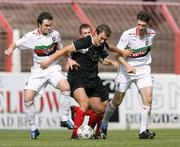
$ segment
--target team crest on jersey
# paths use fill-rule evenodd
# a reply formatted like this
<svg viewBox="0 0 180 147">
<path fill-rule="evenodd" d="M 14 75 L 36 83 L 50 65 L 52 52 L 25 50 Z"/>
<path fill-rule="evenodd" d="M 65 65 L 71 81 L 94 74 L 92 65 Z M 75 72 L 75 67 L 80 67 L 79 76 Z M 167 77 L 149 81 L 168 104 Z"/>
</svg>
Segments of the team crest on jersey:
<svg viewBox="0 0 180 147">
<path fill-rule="evenodd" d="M 149 41 L 147 41 L 146 40 L 145 45 L 148 45 L 149 43 Z"/>
<path fill-rule="evenodd" d="M 56 38 L 54 37 L 52 37 L 52 41 L 55 42 L 56 40 Z"/>
</svg>

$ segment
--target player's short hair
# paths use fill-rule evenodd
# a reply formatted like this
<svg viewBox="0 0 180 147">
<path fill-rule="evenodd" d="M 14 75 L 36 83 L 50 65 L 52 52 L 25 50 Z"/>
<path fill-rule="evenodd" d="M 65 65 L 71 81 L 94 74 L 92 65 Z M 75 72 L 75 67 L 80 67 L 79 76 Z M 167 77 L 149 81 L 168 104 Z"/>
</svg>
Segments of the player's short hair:
<svg viewBox="0 0 180 147">
<path fill-rule="evenodd" d="M 141 11 L 137 14 L 137 20 L 140 20 L 148 23 L 149 22 L 151 17 L 150 16 L 147 12 Z"/>
<path fill-rule="evenodd" d="M 44 12 L 40 13 L 37 19 L 37 23 L 38 27 L 40 23 L 40 26 L 43 22 L 43 20 L 48 19 L 49 20 L 53 20 L 53 16 L 48 12 Z"/>
<path fill-rule="evenodd" d="M 82 29 L 85 29 L 90 28 L 92 33 L 92 29 L 90 25 L 85 23 L 83 24 L 79 27 L 79 33 L 82 34 Z"/>
<path fill-rule="evenodd" d="M 110 37 L 112 33 L 112 32 L 109 26 L 104 24 L 100 25 L 96 28 L 96 31 L 97 35 L 103 32 L 106 32 L 104 33 L 108 36 L 106 37 Z"/>
</svg>

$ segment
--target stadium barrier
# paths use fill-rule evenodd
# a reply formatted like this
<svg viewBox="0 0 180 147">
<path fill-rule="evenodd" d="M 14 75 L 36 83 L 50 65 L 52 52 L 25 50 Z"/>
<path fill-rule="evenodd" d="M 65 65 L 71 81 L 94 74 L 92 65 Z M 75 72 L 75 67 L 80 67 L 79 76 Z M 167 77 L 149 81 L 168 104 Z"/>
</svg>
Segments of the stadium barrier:
<svg viewBox="0 0 180 147">
<path fill-rule="evenodd" d="M 154 80 L 154 98 L 152 106 L 152 115 L 150 127 L 153 128 L 180 128 L 180 90 L 180 76 L 172 74 L 153 74 Z M 0 129 L 26 129 L 27 125 L 25 117 L 23 101 L 23 89 L 26 82 L 29 76 L 29 73 L 14 74 L 10 73 L 0 73 Z M 60 96 L 60 92 L 51 87 L 47 87 L 42 97 L 38 96 L 35 99 L 35 104 L 37 113 L 36 118 L 36 123 L 39 129 L 62 129 L 60 126 L 61 115 Z M 141 119 L 140 114 L 140 110 L 142 103 L 139 95 L 135 86 L 136 85 L 132 85 L 130 90 L 128 91 L 122 104 L 116 112 L 114 121 L 110 123 L 109 128 L 112 129 L 132 129 L 139 128 Z M 103 83 L 109 87 L 110 92 L 109 96 L 110 100 L 113 96 L 115 84 L 113 80 L 116 74 L 114 73 L 101 73 L 100 75 L 104 81 Z M 72 105 L 76 104 L 72 98 Z M 88 117 L 85 118 L 88 119 Z M 84 121 L 87 122 L 87 120 Z"/>
</svg>

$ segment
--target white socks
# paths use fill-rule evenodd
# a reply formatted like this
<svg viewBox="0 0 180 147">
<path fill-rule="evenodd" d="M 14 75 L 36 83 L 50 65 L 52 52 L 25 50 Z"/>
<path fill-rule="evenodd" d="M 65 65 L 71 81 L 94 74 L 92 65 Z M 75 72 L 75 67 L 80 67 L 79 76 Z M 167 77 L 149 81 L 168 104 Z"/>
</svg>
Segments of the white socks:
<svg viewBox="0 0 180 147">
<path fill-rule="evenodd" d="M 69 91 L 65 91 L 67 92 L 62 92 L 60 102 L 60 104 L 62 112 L 62 119 L 61 117 L 62 121 L 67 121 L 69 117 L 70 109 L 71 100 L 70 93 Z"/>
<path fill-rule="evenodd" d="M 112 102 L 112 101 L 113 100 L 109 101 L 105 110 L 105 114 L 104 117 L 103 122 L 109 122 L 110 119 L 116 108 L 116 105 L 115 107 L 113 103 Z"/>
<path fill-rule="evenodd" d="M 147 129 L 148 127 L 149 122 L 150 118 L 151 108 L 152 107 L 144 105 L 142 106 L 141 115 L 141 124 L 140 133 L 141 133 Z"/>
<path fill-rule="evenodd" d="M 26 118 L 31 128 L 31 132 L 32 131 L 36 130 L 35 121 L 35 109 L 34 105 L 32 101 L 28 101 L 30 102 L 25 102 L 25 108 Z"/>
</svg>

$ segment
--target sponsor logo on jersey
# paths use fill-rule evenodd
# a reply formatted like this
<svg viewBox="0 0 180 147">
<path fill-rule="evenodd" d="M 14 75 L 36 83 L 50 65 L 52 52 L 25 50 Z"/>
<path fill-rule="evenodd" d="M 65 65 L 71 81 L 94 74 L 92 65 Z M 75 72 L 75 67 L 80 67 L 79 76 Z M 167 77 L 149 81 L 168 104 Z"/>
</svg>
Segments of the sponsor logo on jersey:
<svg viewBox="0 0 180 147">
<path fill-rule="evenodd" d="M 135 52 L 130 56 L 133 58 L 141 57 L 146 55 L 151 49 L 150 50 L 150 46 L 147 46 L 140 48 L 132 50 Z"/>
<path fill-rule="evenodd" d="M 146 40 L 145 45 L 148 45 L 149 43 L 149 41 L 147 41 Z"/>
<path fill-rule="evenodd" d="M 56 38 L 54 37 L 52 37 L 52 41 L 55 42 L 56 40 Z"/>
</svg>

